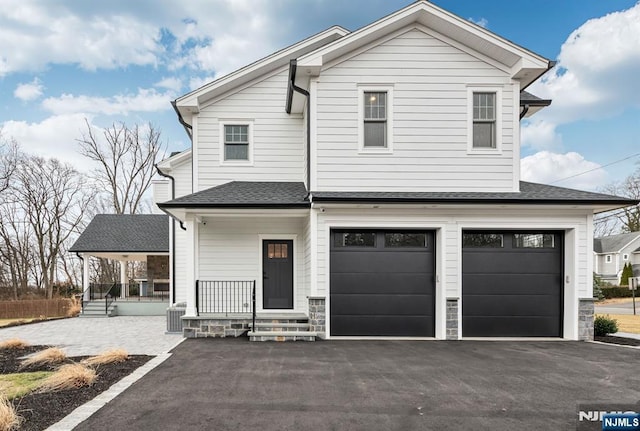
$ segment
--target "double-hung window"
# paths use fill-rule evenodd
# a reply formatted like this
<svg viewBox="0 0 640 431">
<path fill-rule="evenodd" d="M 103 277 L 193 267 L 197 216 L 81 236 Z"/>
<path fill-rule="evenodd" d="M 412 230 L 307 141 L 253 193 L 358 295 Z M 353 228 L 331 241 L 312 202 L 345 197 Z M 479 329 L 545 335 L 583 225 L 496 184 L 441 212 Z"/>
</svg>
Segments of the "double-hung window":
<svg viewBox="0 0 640 431">
<path fill-rule="evenodd" d="M 502 89 L 498 87 L 473 87 L 468 89 L 468 135 L 469 143 L 468 148 L 470 152 L 482 153 L 499 152 L 501 149 L 501 138 L 502 134 L 501 127 L 501 115 Z"/>
<path fill-rule="evenodd" d="M 393 95 L 391 86 L 377 86 L 373 87 L 359 87 L 359 119 L 360 123 L 359 128 L 359 150 L 366 153 L 385 152 L 390 152 L 392 149 L 392 132 L 393 128 L 392 119 Z"/>
<path fill-rule="evenodd" d="M 377 148 L 387 148 L 387 92 L 378 92 L 364 91 L 364 139 L 363 146 L 366 148 L 372 147 Z"/>
<path fill-rule="evenodd" d="M 237 121 L 229 122 L 221 121 L 220 135 L 221 151 L 221 164 L 229 163 L 230 164 L 251 164 L 252 160 L 252 121 Z"/>
</svg>

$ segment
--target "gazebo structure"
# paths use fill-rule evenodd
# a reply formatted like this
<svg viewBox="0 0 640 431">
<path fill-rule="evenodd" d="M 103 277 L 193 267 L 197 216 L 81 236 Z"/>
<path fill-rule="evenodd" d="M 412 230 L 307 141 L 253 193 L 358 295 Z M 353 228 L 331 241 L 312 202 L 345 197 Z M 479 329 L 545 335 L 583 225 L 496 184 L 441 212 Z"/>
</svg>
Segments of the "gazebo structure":
<svg viewBox="0 0 640 431">
<path fill-rule="evenodd" d="M 148 214 L 122 215 L 118 214 L 97 214 L 69 250 L 75 253 L 83 260 L 83 315 L 164 315 L 167 307 L 173 296 L 172 270 L 169 257 L 170 243 L 169 220 L 167 215 Z M 91 258 L 107 258 L 120 262 L 120 280 L 108 280 L 108 282 L 91 282 L 90 263 Z M 127 270 L 129 262 L 146 262 L 146 276 L 130 277 Z"/>
</svg>

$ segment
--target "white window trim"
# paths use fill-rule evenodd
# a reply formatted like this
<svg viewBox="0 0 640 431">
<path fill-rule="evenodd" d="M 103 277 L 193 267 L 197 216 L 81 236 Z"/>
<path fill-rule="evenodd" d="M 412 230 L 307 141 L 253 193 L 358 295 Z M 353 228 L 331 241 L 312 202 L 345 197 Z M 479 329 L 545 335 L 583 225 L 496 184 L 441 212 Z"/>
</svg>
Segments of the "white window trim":
<svg viewBox="0 0 640 431">
<path fill-rule="evenodd" d="M 605 262 L 607 263 L 611 263 L 613 261 L 612 256 L 612 254 L 611 256 L 610 254 L 605 256 Z"/>
<path fill-rule="evenodd" d="M 219 164 L 222 166 L 253 166 L 254 134 L 254 120 L 219 120 Z M 248 125 L 248 139 L 249 143 L 248 154 L 248 160 L 225 160 L 225 125 Z"/>
<path fill-rule="evenodd" d="M 502 154 L 502 136 L 503 132 L 502 117 L 502 87 L 490 86 L 469 86 L 467 89 L 467 141 L 468 145 L 467 150 L 467 154 Z M 496 119 L 496 148 L 473 148 L 473 94 L 478 92 L 488 92 L 496 94 L 495 103 L 496 101 L 496 109 L 495 113 Z"/>
<path fill-rule="evenodd" d="M 623 257 L 623 261 L 628 261 L 629 259 L 629 254 L 625 253 L 622 257 Z"/>
<path fill-rule="evenodd" d="M 358 85 L 358 154 L 388 154 L 393 152 L 393 85 Z M 364 147 L 364 92 L 387 92 L 387 110 L 386 114 L 387 122 L 387 126 L 386 147 L 382 148 Z"/>
</svg>

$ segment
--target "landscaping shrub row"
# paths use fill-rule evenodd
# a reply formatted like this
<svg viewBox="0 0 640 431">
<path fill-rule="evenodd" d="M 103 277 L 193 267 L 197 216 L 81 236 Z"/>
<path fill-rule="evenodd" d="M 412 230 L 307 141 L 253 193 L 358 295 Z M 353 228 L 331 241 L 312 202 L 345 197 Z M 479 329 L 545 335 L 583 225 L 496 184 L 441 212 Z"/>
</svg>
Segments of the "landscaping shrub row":
<svg viewBox="0 0 640 431">
<path fill-rule="evenodd" d="M 617 298 L 623 298 L 632 297 L 632 291 L 628 287 L 624 286 L 615 286 L 611 287 L 602 287 L 601 290 L 604 299 Z M 640 294 L 640 292 L 636 290 L 635 294 L 637 298 Z"/>
</svg>

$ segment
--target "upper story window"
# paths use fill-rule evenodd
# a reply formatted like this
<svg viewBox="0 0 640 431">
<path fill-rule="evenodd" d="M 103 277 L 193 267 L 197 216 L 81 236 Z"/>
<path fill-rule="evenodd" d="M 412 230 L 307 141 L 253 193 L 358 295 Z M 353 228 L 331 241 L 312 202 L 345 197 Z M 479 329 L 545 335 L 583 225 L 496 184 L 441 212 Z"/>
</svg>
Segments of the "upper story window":
<svg viewBox="0 0 640 431">
<path fill-rule="evenodd" d="M 496 97 L 495 93 L 477 92 L 473 92 L 473 148 L 496 148 Z"/>
<path fill-rule="evenodd" d="M 629 259 L 629 254 L 623 254 L 623 261 L 628 261 Z"/>
<path fill-rule="evenodd" d="M 366 148 L 371 147 L 382 148 L 386 148 L 387 144 L 387 118 L 386 114 L 387 110 L 387 103 L 386 105 L 387 96 L 387 92 L 370 92 L 364 91 L 364 139 L 363 146 Z"/>
<path fill-rule="evenodd" d="M 612 256 L 610 255 L 606 255 L 605 259 L 606 263 L 611 263 L 612 261 Z"/>
<path fill-rule="evenodd" d="M 393 88 L 390 86 L 378 86 L 368 87 L 359 87 L 359 150 L 363 153 L 387 153 L 392 151 L 392 137 L 393 125 L 392 121 L 393 97 Z"/>
<path fill-rule="evenodd" d="M 479 87 L 471 88 L 468 88 L 468 141 L 468 151 L 474 153 L 494 153 L 501 150 L 501 123 L 500 119 L 502 98 L 502 90 L 499 88 Z"/>
<path fill-rule="evenodd" d="M 251 121 L 221 121 L 220 139 L 221 147 L 221 164 L 250 164 L 252 161 L 252 148 L 253 142 L 252 129 L 253 125 Z"/>
</svg>

